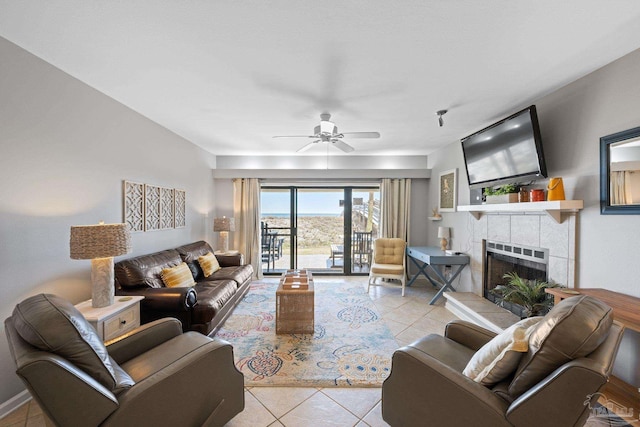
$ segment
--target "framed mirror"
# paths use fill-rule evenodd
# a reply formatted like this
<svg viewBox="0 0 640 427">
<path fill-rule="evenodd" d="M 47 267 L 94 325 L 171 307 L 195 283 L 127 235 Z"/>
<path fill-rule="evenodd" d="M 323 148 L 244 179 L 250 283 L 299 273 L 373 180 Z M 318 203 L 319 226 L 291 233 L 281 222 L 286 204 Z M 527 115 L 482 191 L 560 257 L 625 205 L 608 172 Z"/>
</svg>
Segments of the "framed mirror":
<svg viewBox="0 0 640 427">
<path fill-rule="evenodd" d="M 601 214 L 640 214 L 640 126 L 600 138 L 600 196 Z"/>
</svg>

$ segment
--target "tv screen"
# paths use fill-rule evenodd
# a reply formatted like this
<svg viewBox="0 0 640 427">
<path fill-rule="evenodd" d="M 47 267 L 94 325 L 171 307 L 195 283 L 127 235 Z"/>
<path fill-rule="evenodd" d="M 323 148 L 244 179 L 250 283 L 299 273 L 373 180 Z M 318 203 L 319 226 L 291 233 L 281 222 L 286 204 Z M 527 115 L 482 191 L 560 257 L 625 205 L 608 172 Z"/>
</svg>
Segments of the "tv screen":
<svg viewBox="0 0 640 427">
<path fill-rule="evenodd" d="M 528 181 L 547 176 L 535 104 L 504 119 L 461 140 L 469 185 L 473 188 L 489 187 L 502 184 Z"/>
</svg>

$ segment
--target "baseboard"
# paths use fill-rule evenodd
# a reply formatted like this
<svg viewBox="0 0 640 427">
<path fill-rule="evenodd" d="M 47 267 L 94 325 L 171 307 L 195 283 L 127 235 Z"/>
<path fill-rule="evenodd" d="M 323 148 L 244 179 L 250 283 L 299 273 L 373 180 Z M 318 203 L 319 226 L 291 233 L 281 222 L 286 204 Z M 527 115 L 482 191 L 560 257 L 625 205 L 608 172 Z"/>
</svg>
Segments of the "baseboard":
<svg viewBox="0 0 640 427">
<path fill-rule="evenodd" d="M 0 404 L 0 418 L 2 418 L 14 411 L 21 406 L 31 400 L 30 394 L 28 390 L 24 390 L 24 391 L 15 396 L 4 403 Z"/>
</svg>

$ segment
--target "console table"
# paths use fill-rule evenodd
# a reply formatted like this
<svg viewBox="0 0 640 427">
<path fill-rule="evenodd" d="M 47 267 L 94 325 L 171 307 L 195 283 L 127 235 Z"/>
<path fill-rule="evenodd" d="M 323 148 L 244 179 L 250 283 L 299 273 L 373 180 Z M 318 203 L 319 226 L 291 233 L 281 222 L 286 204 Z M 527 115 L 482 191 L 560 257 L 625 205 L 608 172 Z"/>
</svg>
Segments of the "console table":
<svg viewBox="0 0 640 427">
<path fill-rule="evenodd" d="M 424 275 L 434 287 L 438 288 L 438 284 L 427 274 L 427 270 L 431 271 L 444 283 L 437 293 L 432 299 L 429 304 L 434 304 L 437 299 L 448 289 L 456 291 L 452 283 L 470 261 L 469 256 L 462 254 L 448 254 L 437 247 L 407 247 L 407 254 L 412 262 L 420 269 L 408 282 L 407 286 L 411 286 L 420 274 Z M 452 273 L 448 280 L 442 271 L 442 268 L 447 266 L 452 266 Z"/>
</svg>

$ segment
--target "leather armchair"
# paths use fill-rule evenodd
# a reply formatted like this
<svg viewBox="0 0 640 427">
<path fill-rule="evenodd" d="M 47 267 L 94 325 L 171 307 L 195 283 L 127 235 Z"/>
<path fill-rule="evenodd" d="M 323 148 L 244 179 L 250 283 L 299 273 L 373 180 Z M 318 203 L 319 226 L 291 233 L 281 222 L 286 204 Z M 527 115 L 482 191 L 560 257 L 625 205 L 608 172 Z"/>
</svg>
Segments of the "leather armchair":
<svg viewBox="0 0 640 427">
<path fill-rule="evenodd" d="M 60 298 L 40 294 L 25 301 L 37 300 L 35 305 L 19 304 L 12 316 L 5 320 L 5 329 L 18 374 L 46 415 L 55 425 L 66 426 L 222 426 L 244 409 L 244 376 L 235 368 L 231 344 L 193 332 L 183 333 L 179 320 L 169 318 L 151 322 L 104 346 L 100 340 L 96 341 L 88 324 L 71 304 L 59 303 Z M 96 374 L 102 367 L 87 368 L 86 363 L 96 365 L 96 355 L 101 356 L 104 363 L 113 376 L 105 381 L 105 375 Z M 34 337 L 48 343 L 56 341 L 63 344 L 60 351 L 44 349 Z M 38 318 L 43 311 L 47 317 L 55 310 L 65 314 L 54 313 L 63 323 Z M 52 310 L 42 305 L 42 299 L 53 301 Z M 87 351 L 87 342 L 95 349 Z"/>
<path fill-rule="evenodd" d="M 391 375 L 384 381 L 382 395 L 382 409 L 383 419 L 392 426 L 472 426 L 476 427 L 517 426 L 582 426 L 589 415 L 590 404 L 598 400 L 597 391 L 608 381 L 624 327 L 614 322 L 602 343 L 588 355 L 571 360 L 558 367 L 536 384 L 518 396 L 509 396 L 509 384 L 513 377 L 492 387 L 488 387 L 476 382 L 461 373 L 475 352 L 494 337 L 495 333 L 465 321 L 452 321 L 446 327 L 444 338 L 434 333 L 396 351 L 393 356 Z"/>
</svg>

